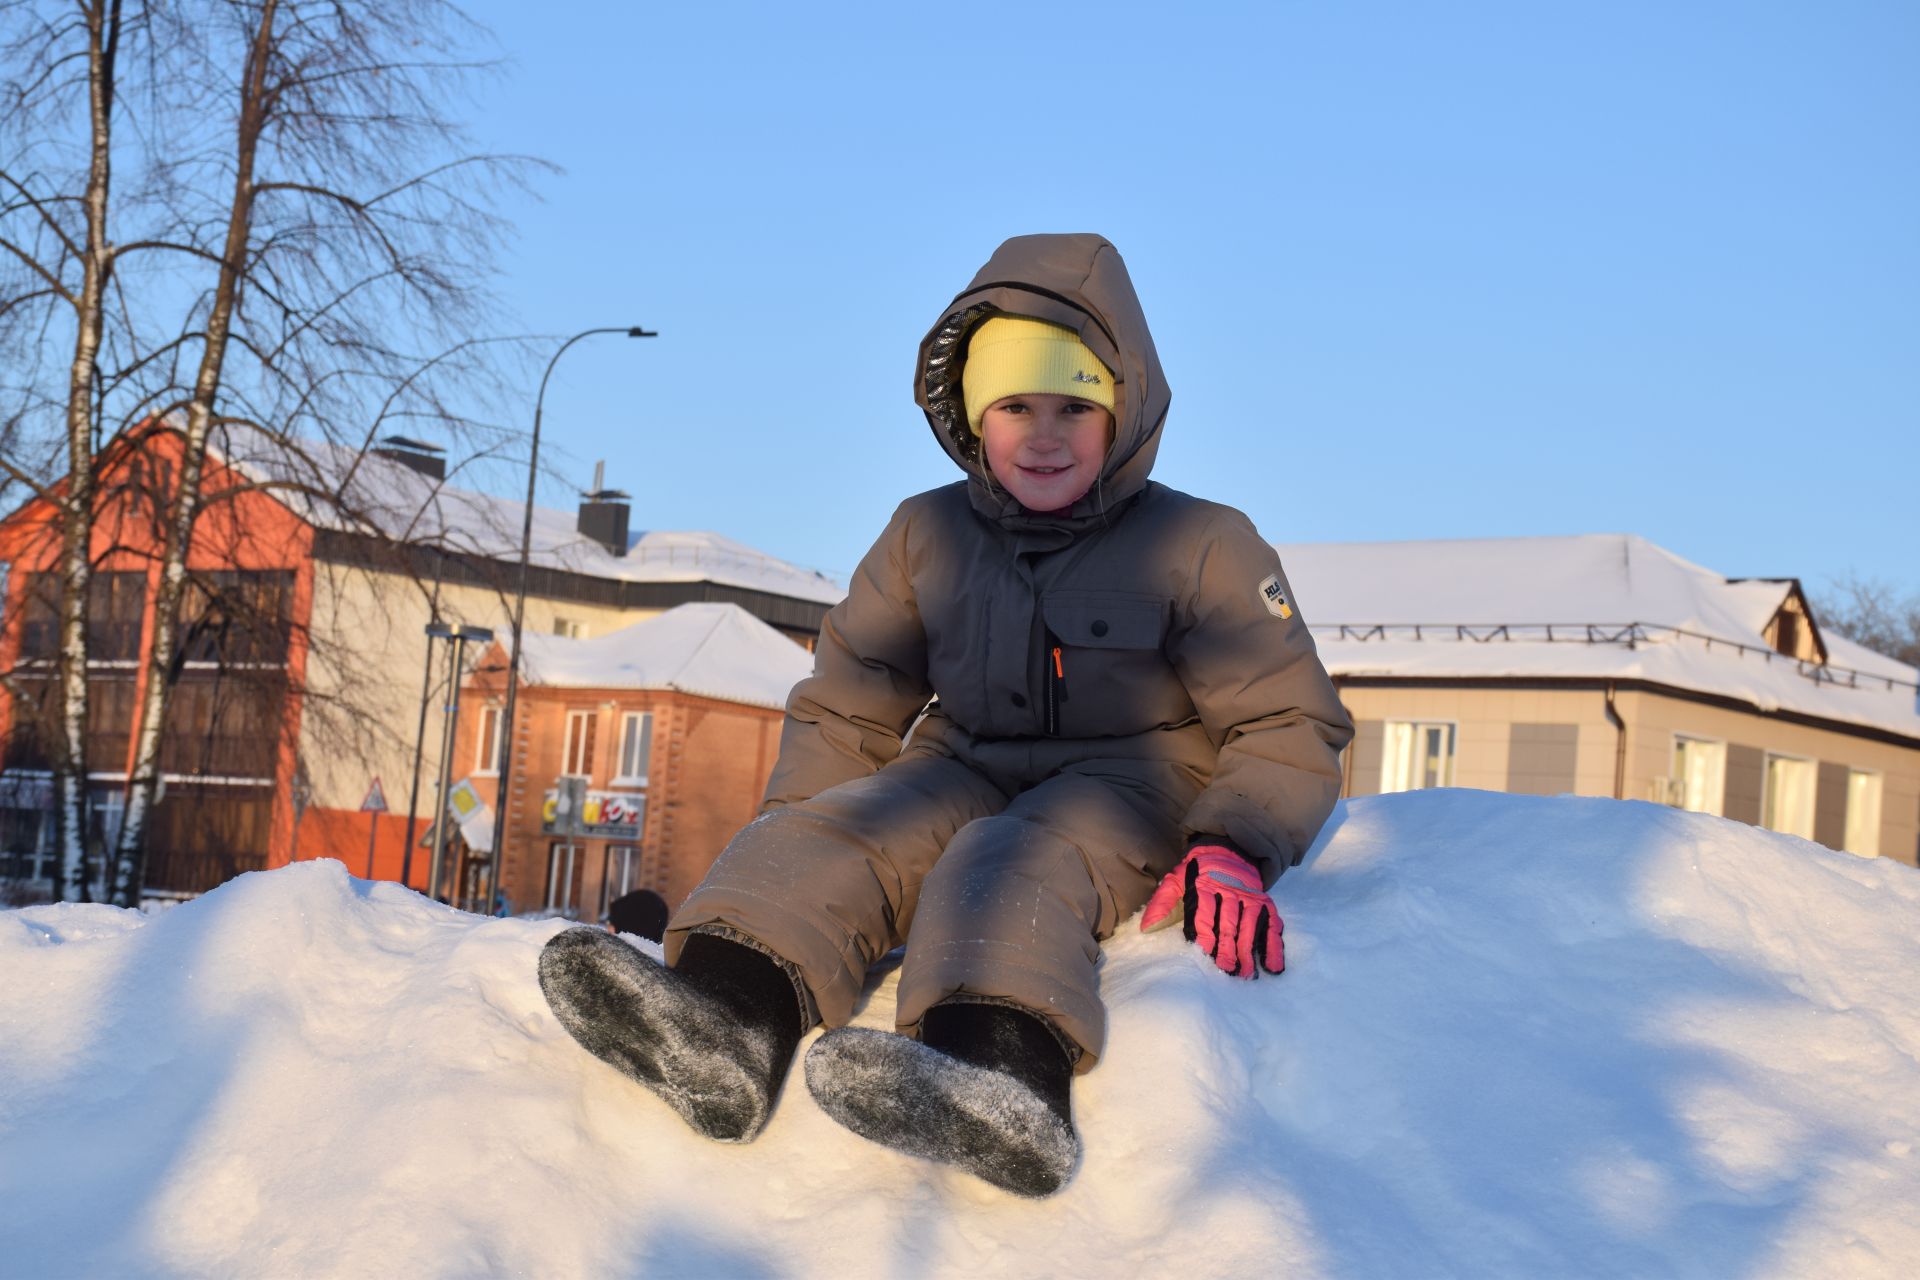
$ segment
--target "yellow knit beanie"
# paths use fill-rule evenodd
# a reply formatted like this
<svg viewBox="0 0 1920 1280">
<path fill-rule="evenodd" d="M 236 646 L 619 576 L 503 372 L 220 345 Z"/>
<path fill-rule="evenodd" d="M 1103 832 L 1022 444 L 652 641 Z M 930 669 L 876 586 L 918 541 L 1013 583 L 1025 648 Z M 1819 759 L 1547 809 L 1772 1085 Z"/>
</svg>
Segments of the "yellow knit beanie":
<svg viewBox="0 0 1920 1280">
<path fill-rule="evenodd" d="M 1112 374 L 1072 330 L 1046 322 L 1021 317 L 997 315 L 981 323 L 971 337 L 962 376 L 965 406 L 972 434 L 981 435 L 983 414 L 994 401 L 1017 394 L 1057 394 L 1085 399 L 1112 412 L 1115 401 Z"/>
</svg>

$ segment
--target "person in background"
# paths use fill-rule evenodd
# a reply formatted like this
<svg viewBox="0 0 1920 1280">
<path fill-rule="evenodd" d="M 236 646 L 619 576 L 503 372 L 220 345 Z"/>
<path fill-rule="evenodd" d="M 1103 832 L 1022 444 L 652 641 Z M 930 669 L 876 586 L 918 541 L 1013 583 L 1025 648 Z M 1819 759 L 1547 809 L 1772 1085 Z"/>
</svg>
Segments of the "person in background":
<svg viewBox="0 0 1920 1280">
<path fill-rule="evenodd" d="M 607 922 L 609 930 L 614 933 L 634 935 L 657 943 L 661 941 L 669 918 L 669 912 L 665 899 L 654 890 L 643 888 L 626 894 L 614 900 L 609 906 Z"/>
</svg>

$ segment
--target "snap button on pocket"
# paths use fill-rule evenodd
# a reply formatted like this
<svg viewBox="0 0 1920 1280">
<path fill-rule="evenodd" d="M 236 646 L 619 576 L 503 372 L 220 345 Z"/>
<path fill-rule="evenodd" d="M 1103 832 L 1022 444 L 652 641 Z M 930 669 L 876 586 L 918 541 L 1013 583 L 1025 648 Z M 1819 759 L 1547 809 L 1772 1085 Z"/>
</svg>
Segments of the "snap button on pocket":
<svg viewBox="0 0 1920 1280">
<path fill-rule="evenodd" d="M 1022 694 L 1014 693 L 1011 698 L 1013 705 L 1017 708 L 1024 708 L 1026 705 L 1026 700 Z"/>
<path fill-rule="evenodd" d="M 1092 634 L 1096 637 L 1103 637 L 1108 633 L 1109 627 L 1107 622 L 1103 619 L 1093 621 L 1090 628 Z"/>
</svg>

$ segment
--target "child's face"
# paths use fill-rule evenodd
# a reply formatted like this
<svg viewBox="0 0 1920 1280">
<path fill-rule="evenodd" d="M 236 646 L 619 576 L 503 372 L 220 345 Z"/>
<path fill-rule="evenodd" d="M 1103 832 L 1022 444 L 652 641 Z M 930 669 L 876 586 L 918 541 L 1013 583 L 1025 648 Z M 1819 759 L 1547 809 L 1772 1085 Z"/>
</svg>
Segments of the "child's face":
<svg viewBox="0 0 1920 1280">
<path fill-rule="evenodd" d="M 1113 436 L 1113 417 L 1102 406 L 1074 397 L 1042 392 L 1005 397 L 988 406 L 982 418 L 982 439 L 987 462 L 994 477 L 1030 512 L 1048 513 L 1068 509 L 1094 486 Z"/>
</svg>

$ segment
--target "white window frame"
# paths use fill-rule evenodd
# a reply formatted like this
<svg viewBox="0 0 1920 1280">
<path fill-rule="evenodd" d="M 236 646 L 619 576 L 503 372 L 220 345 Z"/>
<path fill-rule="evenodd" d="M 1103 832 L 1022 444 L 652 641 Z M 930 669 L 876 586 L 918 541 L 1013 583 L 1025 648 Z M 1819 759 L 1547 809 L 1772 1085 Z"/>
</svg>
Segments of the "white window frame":
<svg viewBox="0 0 1920 1280">
<path fill-rule="evenodd" d="M 1458 723 L 1452 720 L 1432 719 L 1402 719 L 1384 721 L 1380 793 L 1389 794 L 1454 785 L 1458 748 Z M 1430 770 L 1432 738 L 1434 731 L 1444 735 L 1438 771 Z M 1437 780 L 1429 784 L 1424 779 L 1429 772 L 1436 772 Z"/>
<path fill-rule="evenodd" d="M 1770 751 L 1764 757 L 1761 826 L 1766 829 L 1811 840 L 1814 834 L 1818 783 L 1818 761 L 1809 757 Z M 1804 766 L 1795 776 L 1805 780 L 1803 785 L 1796 785 L 1797 795 L 1782 798 L 1776 785 L 1776 763 Z M 1783 803 L 1793 803 L 1804 810 L 1804 821 L 1798 825 L 1786 825 L 1797 815 L 1781 812 Z"/>
<path fill-rule="evenodd" d="M 487 705 L 480 709 L 473 774 L 477 776 L 489 777 L 498 776 L 502 747 L 500 732 L 503 710 L 501 706 Z M 488 749 L 490 744 L 493 748 L 492 753 Z"/>
<path fill-rule="evenodd" d="M 616 785 L 644 789 L 648 784 L 653 734 L 653 713 L 649 711 L 629 711 L 622 714 L 617 742 L 616 773 L 611 782 Z M 636 735 L 635 725 L 638 722 L 637 741 L 629 742 Z M 637 748 L 637 752 L 629 753 L 630 746 Z M 631 768 L 635 764 L 639 765 L 637 771 Z M 637 760 L 630 757 L 637 753 Z"/>
<path fill-rule="evenodd" d="M 1846 851 L 1859 855 L 1876 857 L 1880 855 L 1880 834 L 1884 805 L 1884 775 L 1877 771 L 1848 768 L 1847 804 L 1843 844 Z"/>
<path fill-rule="evenodd" d="M 613 901 L 639 887 L 644 869 L 643 849 L 638 844 L 609 844 L 603 862 L 604 871 L 600 897 L 600 918 L 605 919 Z"/>
<path fill-rule="evenodd" d="M 50 884 L 58 857 L 57 839 L 58 811 L 54 809 L 15 806 L 18 812 L 36 814 L 33 848 L 14 848 L 0 851 L 14 856 L 18 862 L 30 870 L 22 879 L 26 882 L 36 884 Z"/>
<path fill-rule="evenodd" d="M 594 722 L 599 713 L 597 709 L 568 710 L 566 717 L 562 759 L 560 772 L 562 776 L 590 778 L 592 761 L 587 756 L 588 742 L 596 737 Z"/>
<path fill-rule="evenodd" d="M 1675 808 L 1717 816 L 1724 816 L 1725 802 L 1727 744 L 1725 740 L 1706 737 L 1698 734 L 1675 732 L 1672 736 L 1670 783 L 1673 789 L 1670 801 Z M 1712 749 L 1701 754 L 1709 763 L 1698 780 L 1701 784 L 1696 790 L 1695 781 L 1682 766 L 1682 748 L 1688 745 Z"/>
<path fill-rule="evenodd" d="M 587 639 L 587 630 L 583 621 L 555 614 L 554 621 L 554 632 L 558 637 L 573 639 Z"/>
<path fill-rule="evenodd" d="M 87 830 L 89 842 L 98 834 L 105 849 L 110 850 L 116 848 L 125 815 L 125 790 L 112 786 L 101 788 L 90 787 L 86 793 Z M 90 862 L 95 860 L 89 855 Z"/>
<path fill-rule="evenodd" d="M 574 884 L 579 875 L 580 859 L 585 850 L 584 844 L 570 842 L 551 842 L 549 846 L 549 863 L 547 877 L 546 909 L 574 918 L 578 916 L 578 906 L 573 900 Z"/>
</svg>

